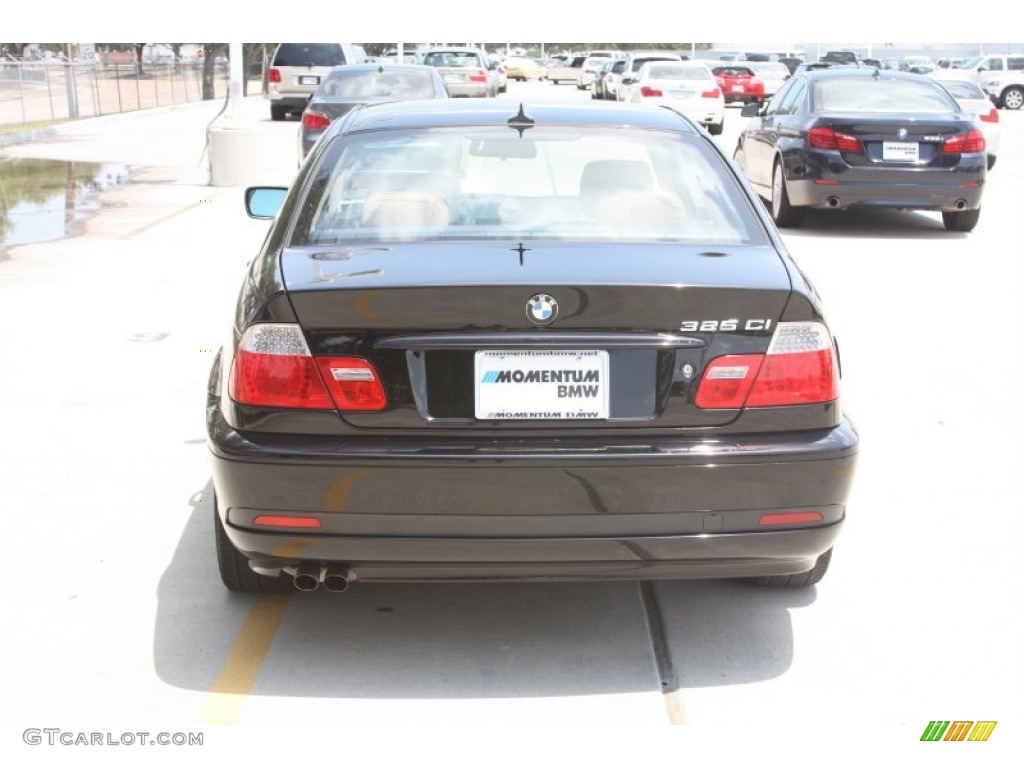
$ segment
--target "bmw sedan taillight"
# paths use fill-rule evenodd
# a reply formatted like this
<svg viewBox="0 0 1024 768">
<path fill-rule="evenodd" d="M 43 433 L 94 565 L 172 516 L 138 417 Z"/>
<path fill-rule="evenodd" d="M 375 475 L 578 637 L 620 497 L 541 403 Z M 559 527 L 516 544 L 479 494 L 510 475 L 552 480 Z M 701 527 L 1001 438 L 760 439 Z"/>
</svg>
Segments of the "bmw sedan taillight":
<svg viewBox="0 0 1024 768">
<path fill-rule="evenodd" d="M 302 114 L 302 124 L 303 128 L 311 130 L 327 128 L 331 122 L 329 117 L 320 113 L 307 110 Z"/>
<path fill-rule="evenodd" d="M 985 151 L 986 147 L 984 136 L 980 130 L 973 129 L 964 134 L 960 134 L 952 137 L 946 140 L 941 151 L 945 154 L 978 153 Z"/>
<path fill-rule="evenodd" d="M 239 344 L 232 367 L 229 390 L 231 398 L 241 404 L 261 407 L 324 410 L 335 408 L 342 411 L 376 411 L 387 407 L 387 397 L 375 368 L 369 361 L 357 357 L 312 356 L 299 327 L 293 324 L 258 324 L 247 329 Z"/>
<path fill-rule="evenodd" d="M 727 355 L 713 359 L 705 371 L 695 398 L 696 407 L 708 409 L 785 406 L 830 402 L 838 397 L 838 374 L 831 337 L 824 325 L 817 322 L 779 323 L 766 354 Z"/>
<path fill-rule="evenodd" d="M 819 126 L 809 130 L 807 136 L 808 143 L 810 147 L 819 149 L 834 150 L 845 152 L 862 152 L 863 150 L 860 140 L 856 137 L 835 131 L 831 126 Z"/>
<path fill-rule="evenodd" d="M 663 92 L 659 89 L 654 88 L 647 86 L 642 86 L 640 89 L 641 96 L 646 97 L 663 97 Z"/>
</svg>

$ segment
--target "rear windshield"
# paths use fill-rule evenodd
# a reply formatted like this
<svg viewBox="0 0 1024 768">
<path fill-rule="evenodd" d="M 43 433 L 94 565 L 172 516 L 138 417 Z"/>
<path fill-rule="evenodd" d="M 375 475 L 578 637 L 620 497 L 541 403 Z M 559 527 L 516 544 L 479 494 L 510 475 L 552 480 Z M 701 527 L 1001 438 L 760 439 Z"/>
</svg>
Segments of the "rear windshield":
<svg viewBox="0 0 1024 768">
<path fill-rule="evenodd" d="M 481 67 L 480 57 L 476 54 L 471 52 L 462 52 L 446 51 L 444 52 L 432 52 L 427 54 L 424 59 L 424 64 L 436 67 Z"/>
<path fill-rule="evenodd" d="M 279 46 L 272 65 L 280 67 L 297 66 L 335 66 L 347 64 L 341 45 L 336 43 L 283 43 Z"/>
<path fill-rule="evenodd" d="M 631 61 L 631 72 L 637 72 L 644 65 L 653 61 L 679 61 L 679 59 L 668 57 L 660 57 L 654 56 L 652 57 L 636 58 Z"/>
<path fill-rule="evenodd" d="M 709 70 L 701 66 L 683 66 L 668 64 L 649 64 L 644 70 L 649 78 L 672 80 L 688 80 L 692 81 L 713 79 Z"/>
<path fill-rule="evenodd" d="M 775 62 L 764 62 L 760 63 L 752 63 L 751 68 L 757 75 L 782 76 L 787 76 L 789 72 L 788 68 L 783 64 Z"/>
<path fill-rule="evenodd" d="M 954 98 L 961 99 L 987 99 L 985 94 L 978 85 L 967 81 L 942 80 L 941 84 Z"/>
<path fill-rule="evenodd" d="M 316 99 L 329 98 L 357 98 L 361 99 L 384 98 L 394 98 L 402 100 L 427 99 L 434 97 L 434 84 L 429 71 L 406 71 L 386 69 L 382 72 L 378 70 L 349 72 L 343 70 L 332 72 L 322 85 L 316 95 Z"/>
<path fill-rule="evenodd" d="M 716 75 L 727 77 L 735 77 L 739 78 L 746 77 L 753 77 L 754 73 L 752 70 L 746 67 L 734 66 L 727 66 L 725 67 L 717 67 L 714 71 Z"/>
<path fill-rule="evenodd" d="M 505 126 L 355 133 L 338 139 L 325 154 L 293 234 L 292 245 L 398 241 L 501 240 L 521 241 L 530 239 L 737 243 L 764 242 L 764 234 L 747 199 L 723 161 L 700 137 L 669 132 L 585 127 L 535 127 L 520 134 Z"/>
<path fill-rule="evenodd" d="M 896 113 L 912 112 L 917 113 L 956 112 L 960 109 L 947 92 L 936 83 L 925 80 L 891 80 L 870 78 L 844 79 L 818 81 L 814 85 L 814 105 L 817 110 L 841 112 Z"/>
</svg>

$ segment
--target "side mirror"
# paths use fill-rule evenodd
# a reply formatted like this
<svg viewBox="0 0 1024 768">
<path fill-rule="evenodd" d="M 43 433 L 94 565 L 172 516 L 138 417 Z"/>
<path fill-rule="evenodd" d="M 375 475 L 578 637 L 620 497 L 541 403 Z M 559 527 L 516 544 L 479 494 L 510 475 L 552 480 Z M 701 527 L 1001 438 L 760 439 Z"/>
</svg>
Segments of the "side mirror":
<svg viewBox="0 0 1024 768">
<path fill-rule="evenodd" d="M 636 79 L 627 77 L 625 77 L 621 80 L 622 84 L 627 85 L 632 84 L 636 82 Z"/>
<path fill-rule="evenodd" d="M 289 189 L 281 187 L 250 187 L 245 190 L 245 204 L 247 213 L 251 218 L 266 219 L 273 219 L 277 214 Z"/>
<path fill-rule="evenodd" d="M 745 118 L 758 117 L 761 113 L 761 105 L 754 103 L 748 103 L 742 107 L 740 115 Z"/>
</svg>

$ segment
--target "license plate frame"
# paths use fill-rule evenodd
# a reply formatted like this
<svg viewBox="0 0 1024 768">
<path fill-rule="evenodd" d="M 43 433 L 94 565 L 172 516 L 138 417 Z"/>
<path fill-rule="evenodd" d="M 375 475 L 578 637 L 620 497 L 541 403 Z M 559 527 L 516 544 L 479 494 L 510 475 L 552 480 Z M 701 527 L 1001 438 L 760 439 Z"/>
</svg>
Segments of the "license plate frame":
<svg viewBox="0 0 1024 768">
<path fill-rule="evenodd" d="M 315 75 L 303 75 L 298 77 L 298 85 L 307 85 L 318 86 L 320 83 L 320 77 Z"/>
<path fill-rule="evenodd" d="M 905 162 L 919 162 L 920 158 L 920 146 L 919 142 L 891 141 L 883 141 L 882 146 L 882 158 L 884 161 Z"/>
<path fill-rule="evenodd" d="M 608 350 L 478 350 L 474 356 L 474 411 L 476 419 L 492 421 L 559 421 L 604 420 L 610 417 L 610 358 Z"/>
</svg>

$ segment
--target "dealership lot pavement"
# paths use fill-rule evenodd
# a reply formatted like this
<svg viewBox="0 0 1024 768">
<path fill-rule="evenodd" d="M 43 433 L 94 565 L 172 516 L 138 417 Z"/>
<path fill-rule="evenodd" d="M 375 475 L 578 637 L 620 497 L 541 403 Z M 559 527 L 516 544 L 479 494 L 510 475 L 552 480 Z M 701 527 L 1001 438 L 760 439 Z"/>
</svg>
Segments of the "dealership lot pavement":
<svg viewBox="0 0 1024 768">
<path fill-rule="evenodd" d="M 1021 469 L 1024 465 L 1024 421 L 1017 403 L 1024 374 L 1024 255 L 1017 235 L 1024 204 L 1024 114 L 1000 111 L 1004 132 L 999 163 L 990 174 L 979 227 L 968 235 L 946 233 L 934 214 L 812 212 L 801 230 L 783 232 L 787 245 L 822 295 L 842 351 L 844 398 L 864 441 L 848 517 L 829 575 L 816 589 L 768 592 L 729 582 L 537 584 L 356 585 L 347 593 L 254 598 L 227 594 L 216 575 L 203 405 L 208 366 L 226 336 L 242 271 L 266 233 L 266 224 L 245 218 L 240 187 L 209 187 L 204 132 L 222 104 L 208 103 L 88 120 L 60 127 L 50 139 L 3 148 L 0 155 L 131 165 L 131 178 L 101 194 L 102 205 L 74 237 L 12 248 L 0 262 L 0 425 L 0 497 L 8 527 L 9 579 L 2 676 L 7 707 L 0 754 L 18 755 L 16 764 L 45 763 L 55 747 L 24 745 L 23 730 L 205 732 L 207 747 L 247 755 L 256 743 L 283 750 L 290 739 L 323 740 L 343 731 L 385 740 L 399 728 L 423 727 L 467 741 L 496 731 L 522 745 L 557 726 L 567 733 L 605 732 L 612 739 L 673 722 L 692 724 L 726 750 L 743 733 L 763 732 L 759 747 L 825 742 L 845 753 L 907 755 L 949 748 L 972 749 L 971 765 L 996 765 L 1024 740 L 1024 663 Z M 266 149 L 253 168 L 267 183 L 287 184 L 296 168 L 296 122 L 271 123 L 266 102 L 256 97 L 243 110 Z M 922 730 L 935 719 L 999 721 L 985 744 L 920 744 Z M 571 86 L 509 83 L 509 94 L 588 98 Z M 730 153 L 743 120 L 730 107 L 722 143 Z M 483 763 L 502 763 L 501 749 Z"/>
</svg>

